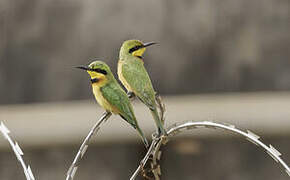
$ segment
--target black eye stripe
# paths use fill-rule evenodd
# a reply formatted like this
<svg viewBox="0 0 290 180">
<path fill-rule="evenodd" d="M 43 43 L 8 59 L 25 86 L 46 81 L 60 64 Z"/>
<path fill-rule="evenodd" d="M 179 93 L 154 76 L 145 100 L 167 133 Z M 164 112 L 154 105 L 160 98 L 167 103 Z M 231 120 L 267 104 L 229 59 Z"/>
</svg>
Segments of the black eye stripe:
<svg viewBox="0 0 290 180">
<path fill-rule="evenodd" d="M 95 69 L 94 70 L 94 71 L 102 74 L 107 75 L 107 71 L 99 68 Z"/>
<path fill-rule="evenodd" d="M 141 48 L 143 48 L 143 45 L 139 45 L 135 46 L 129 50 L 129 53 L 131 53 Z"/>
<path fill-rule="evenodd" d="M 96 78 L 93 79 L 91 79 L 91 83 L 94 84 L 92 83 L 96 83 L 100 80 Z"/>
</svg>

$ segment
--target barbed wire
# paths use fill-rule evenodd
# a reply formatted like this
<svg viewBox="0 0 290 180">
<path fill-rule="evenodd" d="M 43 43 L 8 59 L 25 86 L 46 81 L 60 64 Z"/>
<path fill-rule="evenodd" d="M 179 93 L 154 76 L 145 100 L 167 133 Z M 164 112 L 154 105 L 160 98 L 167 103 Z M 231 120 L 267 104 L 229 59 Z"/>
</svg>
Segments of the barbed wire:
<svg viewBox="0 0 290 180">
<path fill-rule="evenodd" d="M 9 143 L 11 147 L 22 167 L 26 178 L 28 180 L 35 180 L 35 179 L 30 166 L 29 165 L 27 166 L 24 161 L 22 157 L 24 154 L 19 145 L 16 141 L 13 141 L 11 137 L 9 135 L 10 131 L 9 130 L 4 124 L 5 123 L 1 122 L 0 127 L 0 131 L 5 138 Z"/>
<path fill-rule="evenodd" d="M 97 122 L 92 128 L 89 133 L 84 140 L 81 145 L 67 173 L 66 180 L 73 180 L 75 174 L 78 168 L 80 162 L 82 158 L 86 152 L 89 144 L 89 140 L 90 140 L 93 134 L 97 133 L 100 128 L 100 127 L 102 124 L 104 122 L 113 114 L 109 112 L 104 112 L 100 119 Z"/>
<path fill-rule="evenodd" d="M 234 125 L 218 123 L 209 121 L 203 121 L 197 122 L 189 121 L 191 122 L 180 123 L 172 125 L 167 131 L 168 136 L 162 136 L 157 138 L 155 132 L 152 136 L 153 140 L 146 154 L 133 174 L 129 180 L 135 180 L 139 173 L 142 172 L 142 175 L 148 179 L 160 180 L 161 173 L 161 169 L 159 163 L 162 154 L 160 148 L 164 145 L 169 141 L 171 137 L 175 136 L 184 131 L 189 130 L 201 128 L 222 129 L 242 136 L 252 143 L 263 149 L 278 163 L 283 167 L 286 173 L 290 176 L 290 169 L 288 165 L 282 160 L 280 152 L 270 144 L 269 146 L 265 144 L 261 141 L 259 136 L 252 132 L 248 130 L 243 131 L 235 127 Z M 108 119 L 112 114 L 108 112 L 105 112 L 97 123 L 93 127 L 83 142 L 67 174 L 66 180 L 73 180 L 75 174 L 82 158 L 87 150 L 89 141 L 93 134 L 94 134 L 99 130 L 102 123 Z M 35 180 L 34 176 L 29 165 L 27 166 L 22 158 L 23 152 L 17 142 L 12 140 L 12 139 L 9 135 L 10 131 L 1 121 L 0 127 L 0 131 L 3 135 L 8 141 L 18 160 L 20 162 L 27 180 Z M 149 159 L 151 164 L 151 171 L 155 178 L 150 178 L 148 177 L 144 168 Z"/>
<path fill-rule="evenodd" d="M 290 176 L 290 169 L 288 165 L 282 160 L 281 156 L 282 154 L 275 148 L 271 144 L 268 146 L 261 141 L 259 136 L 249 130 L 243 131 L 237 128 L 233 125 L 217 123 L 215 122 L 207 121 L 195 122 L 192 121 L 179 124 L 175 124 L 167 129 L 168 137 L 160 136 L 162 137 L 153 139 L 153 141 L 148 151 L 135 171 L 129 180 L 134 180 L 140 172 L 144 171 L 144 167 L 151 156 L 151 171 L 153 174 L 155 180 L 159 180 L 161 175 L 161 171 L 160 166 L 158 162 L 160 159 L 162 154 L 160 149 L 162 145 L 164 145 L 168 142 L 170 138 L 184 131 L 189 130 L 200 128 L 222 129 L 242 136 L 252 143 L 262 148 L 278 163 L 283 167 L 286 173 Z M 147 177 L 146 174 L 141 174 L 145 177 Z"/>
</svg>

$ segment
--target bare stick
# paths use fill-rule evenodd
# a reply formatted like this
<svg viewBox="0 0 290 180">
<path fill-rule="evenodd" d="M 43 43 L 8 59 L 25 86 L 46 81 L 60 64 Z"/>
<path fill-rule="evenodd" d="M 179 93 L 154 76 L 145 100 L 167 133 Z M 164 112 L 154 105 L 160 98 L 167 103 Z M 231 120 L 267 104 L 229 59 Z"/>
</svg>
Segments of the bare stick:
<svg viewBox="0 0 290 180">
<path fill-rule="evenodd" d="M 281 153 L 271 145 L 268 146 L 259 140 L 260 138 L 259 136 L 248 130 L 244 131 L 241 130 L 232 125 L 226 125 L 224 124 L 207 121 L 202 121 L 200 122 L 187 122 L 180 124 L 176 124 L 171 127 L 167 132 L 168 133 L 168 137 L 164 137 L 164 136 L 158 139 L 153 141 L 152 143 L 155 142 L 153 148 L 150 148 L 147 153 L 145 157 L 148 156 L 148 153 L 152 154 L 152 163 L 153 165 L 152 172 L 157 180 L 160 179 L 161 172 L 160 170 L 160 166 L 158 166 L 157 161 L 161 158 L 161 154 L 160 147 L 168 142 L 169 138 L 187 130 L 190 130 L 198 128 L 203 128 L 222 129 L 231 132 L 235 133 L 244 137 L 249 141 L 254 144 L 262 148 L 278 163 L 285 169 L 286 173 L 290 176 L 290 169 L 288 165 L 281 159 Z M 142 168 L 139 166 L 133 175 L 130 179 L 130 180 L 134 180 L 140 172 Z M 145 159 L 144 157 L 143 161 L 142 166 L 145 166 L 146 163 L 148 159 L 149 158 Z"/>
<path fill-rule="evenodd" d="M 35 180 L 34 176 L 31 170 L 30 166 L 26 166 L 26 165 L 22 157 L 24 154 L 17 142 L 15 140 L 15 143 L 9 135 L 10 131 L 8 129 L 4 124 L 5 123 L 1 122 L 0 127 L 0 131 L 3 135 L 8 141 L 17 158 L 20 163 L 22 167 L 27 180 Z"/>
<path fill-rule="evenodd" d="M 86 138 L 84 140 L 80 147 L 78 152 L 75 157 L 74 160 L 71 165 L 67 173 L 67 175 L 66 180 L 73 180 L 75 174 L 78 168 L 78 166 L 88 147 L 89 141 L 93 134 L 97 132 L 100 128 L 101 124 L 107 120 L 112 114 L 109 112 L 104 112 L 104 113 L 97 123 L 93 126 Z"/>
</svg>

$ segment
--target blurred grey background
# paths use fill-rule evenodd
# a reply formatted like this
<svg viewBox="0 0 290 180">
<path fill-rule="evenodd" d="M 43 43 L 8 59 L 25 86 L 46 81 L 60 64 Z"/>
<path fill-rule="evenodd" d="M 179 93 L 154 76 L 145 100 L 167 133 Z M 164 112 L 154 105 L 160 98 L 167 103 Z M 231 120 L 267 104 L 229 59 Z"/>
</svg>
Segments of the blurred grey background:
<svg viewBox="0 0 290 180">
<path fill-rule="evenodd" d="M 126 0 L 122 1 L 112 0 L 101 1 L 30 0 L 0 0 L 0 120 L 4 121 L 23 148 L 27 162 L 31 165 L 38 180 L 65 179 L 65 174 L 82 140 L 102 111 L 94 102 L 87 74 L 72 68 L 77 65 L 90 63 L 95 58 L 105 60 L 115 73 L 119 48 L 124 40 L 135 39 L 160 42 L 158 46 L 148 48 L 144 57 L 144 62 L 151 77 L 155 88 L 164 98 L 168 106 L 168 125 L 181 121 L 211 119 L 215 121 L 232 123 L 246 129 L 251 128 L 265 137 L 266 142 L 271 143 L 284 154 L 284 160 L 290 164 L 290 90 L 290 0 L 253 1 L 249 0 L 160 0 L 138 1 Z M 245 141 L 234 136 L 209 134 L 202 132 L 189 137 L 177 139 L 167 146 L 162 163 L 163 179 L 189 179 L 202 180 L 217 179 L 228 180 L 255 179 L 284 180 L 289 179 L 265 153 Z M 108 180 L 127 179 L 137 166 L 145 151 L 134 131 L 115 115 L 111 127 L 109 122 L 90 148 L 77 173 L 76 179 L 104 179 Z M 0 179 L 25 179 L 22 171 L 3 138 L 0 141 Z M 150 116 L 144 107 L 136 102 L 138 116 L 149 138 L 154 129 L 154 122 L 146 121 Z"/>
</svg>

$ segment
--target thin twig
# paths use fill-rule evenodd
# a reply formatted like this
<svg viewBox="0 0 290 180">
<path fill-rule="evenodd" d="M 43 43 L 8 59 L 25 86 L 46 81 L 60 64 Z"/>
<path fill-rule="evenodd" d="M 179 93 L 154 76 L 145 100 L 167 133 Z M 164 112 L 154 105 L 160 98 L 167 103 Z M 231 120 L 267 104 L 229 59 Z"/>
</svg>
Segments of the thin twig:
<svg viewBox="0 0 290 180">
<path fill-rule="evenodd" d="M 160 166 L 155 166 L 159 164 L 157 164 L 157 160 L 159 160 L 161 156 L 161 152 L 160 149 L 162 145 L 167 143 L 169 140 L 169 138 L 174 136 L 184 131 L 199 128 L 203 128 L 222 129 L 231 132 L 235 133 L 244 137 L 249 141 L 254 144 L 262 148 L 277 162 L 285 169 L 286 173 L 290 176 L 290 169 L 288 165 L 281 159 L 281 153 L 271 145 L 268 146 L 259 140 L 260 138 L 259 136 L 248 130 L 245 132 L 239 129 L 232 125 L 226 125 L 224 124 L 207 121 L 202 121 L 200 122 L 187 122 L 180 124 L 176 124 L 171 127 L 167 132 L 168 133 L 168 137 L 162 137 L 153 141 L 152 143 L 155 142 L 153 148 L 150 148 L 144 158 L 148 156 L 149 158 L 148 154 L 153 156 L 152 159 L 153 164 L 152 173 L 154 174 L 155 178 L 156 179 L 160 179 Z M 135 179 L 140 171 L 141 171 L 141 167 L 139 166 L 133 175 L 130 179 L 131 180 L 135 180 Z M 148 158 L 143 162 L 142 166 L 145 166 L 148 159 Z"/>
<path fill-rule="evenodd" d="M 27 180 L 35 180 L 34 176 L 29 165 L 27 167 L 22 157 L 24 154 L 17 142 L 15 140 L 15 143 L 9 135 L 10 131 L 9 130 L 4 124 L 5 123 L 1 122 L 0 127 L 0 131 L 3 135 L 8 141 L 17 158 L 20 163 L 22 167 Z"/>
<path fill-rule="evenodd" d="M 100 128 L 101 124 L 107 120 L 112 114 L 109 112 L 104 112 L 104 113 L 102 116 L 92 128 L 80 147 L 78 152 L 75 157 L 74 160 L 71 165 L 67 173 L 67 175 L 66 180 L 73 180 L 75 174 L 78 168 L 78 166 L 82 158 L 86 152 L 87 149 L 89 144 L 89 141 L 93 134 L 97 132 Z"/>
</svg>

